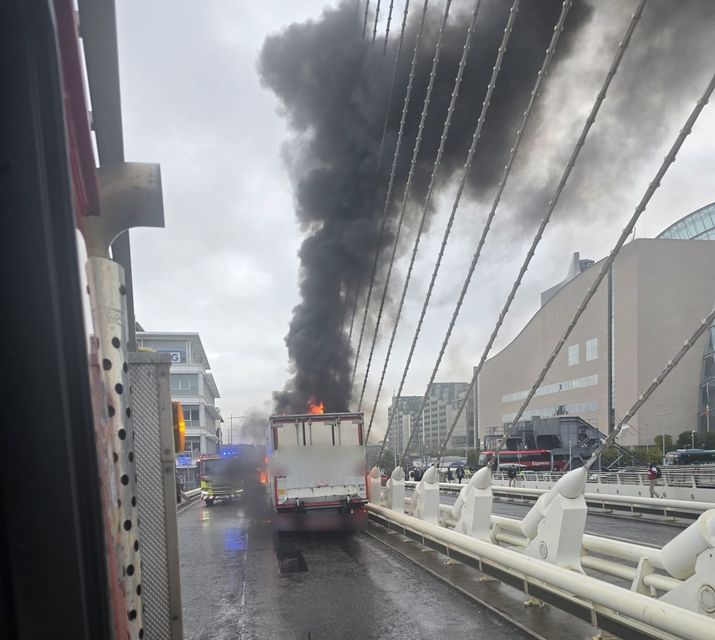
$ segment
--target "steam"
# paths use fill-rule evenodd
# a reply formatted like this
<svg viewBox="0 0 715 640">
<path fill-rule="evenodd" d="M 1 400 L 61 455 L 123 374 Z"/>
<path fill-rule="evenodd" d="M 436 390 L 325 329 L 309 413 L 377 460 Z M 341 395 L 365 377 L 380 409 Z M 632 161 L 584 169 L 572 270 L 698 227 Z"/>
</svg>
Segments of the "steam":
<svg viewBox="0 0 715 640">
<path fill-rule="evenodd" d="M 353 2 L 346 1 L 325 11 L 317 20 L 291 26 L 267 38 L 257 64 L 263 84 L 275 93 L 294 135 L 283 149 L 294 187 L 296 215 L 307 235 L 299 251 L 300 264 L 299 283 L 301 302 L 294 308 L 286 339 L 292 376 L 283 390 L 273 393 L 277 412 L 304 412 L 310 398 L 325 402 L 327 412 L 350 410 L 351 349 L 346 332 L 357 284 L 368 282 L 376 249 L 388 175 L 393 156 L 422 1 L 413 0 L 390 111 L 381 176 L 376 187 L 375 177 L 386 107 L 387 87 L 397 47 L 398 28 L 394 28 L 383 66 L 380 49 L 363 38 Z M 516 128 L 561 9 L 562 0 L 522 0 L 467 187 L 468 195 L 475 199 L 492 191 L 501 173 Z M 507 18 L 510 2 L 484 0 L 445 150 L 437 188 L 443 188 L 461 171 Z M 445 35 L 433 97 L 409 199 L 406 222 L 408 236 L 424 198 L 460 58 L 473 2 L 455 2 Z M 402 198 L 443 6 L 440 1 L 430 12 L 419 58 L 387 226 L 380 248 L 392 245 L 396 210 Z M 676 7 L 655 1 L 637 34 L 647 62 L 648 45 L 667 57 L 668 50 L 681 46 L 666 39 L 679 26 L 703 29 L 687 19 L 695 9 L 713 12 L 702 3 L 678 3 Z M 551 69 L 555 74 L 576 50 L 575 43 L 594 15 L 592 5 L 576 1 L 570 12 Z M 653 98 L 646 106 L 649 122 L 663 115 L 665 107 L 658 106 L 658 94 L 678 86 L 682 65 L 670 63 L 665 80 L 646 85 Z M 551 189 L 548 184 L 524 190 L 520 224 L 529 223 Z M 581 175 L 589 173 L 583 165 L 601 161 L 620 141 L 614 137 L 594 149 L 580 165 Z M 625 112 L 634 109 L 630 94 L 638 82 L 634 65 L 633 78 L 615 107 Z M 387 251 L 381 251 L 377 287 L 386 267 Z M 563 167 L 554 158 L 554 167 L 547 167 L 547 175 Z M 663 18 L 664 14 L 678 17 L 673 24 Z M 533 155 L 537 148 L 527 145 L 523 148 Z"/>
</svg>

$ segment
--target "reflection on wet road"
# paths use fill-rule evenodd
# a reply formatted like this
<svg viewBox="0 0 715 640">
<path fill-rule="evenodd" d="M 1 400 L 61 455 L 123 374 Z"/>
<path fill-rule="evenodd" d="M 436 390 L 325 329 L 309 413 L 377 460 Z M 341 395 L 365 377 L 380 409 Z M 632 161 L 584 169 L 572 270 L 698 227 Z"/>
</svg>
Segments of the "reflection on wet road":
<svg viewBox="0 0 715 640">
<path fill-rule="evenodd" d="M 264 515 L 257 512 L 250 516 L 241 504 L 217 504 L 209 508 L 200 503 L 179 516 L 179 534 L 184 624 L 186 640 L 281 639 L 330 640 L 334 639 L 407 638 L 411 640 L 438 638 L 518 640 L 529 636 L 468 599 L 365 534 L 284 534 L 275 539 Z"/>
</svg>

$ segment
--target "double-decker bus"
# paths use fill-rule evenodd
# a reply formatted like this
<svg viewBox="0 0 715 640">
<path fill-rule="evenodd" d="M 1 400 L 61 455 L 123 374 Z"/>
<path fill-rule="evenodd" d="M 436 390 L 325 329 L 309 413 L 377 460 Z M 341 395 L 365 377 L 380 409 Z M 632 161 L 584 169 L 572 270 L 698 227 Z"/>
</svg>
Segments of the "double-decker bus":
<svg viewBox="0 0 715 640">
<path fill-rule="evenodd" d="M 497 454 L 496 469 L 513 465 L 522 470 L 544 471 L 561 470 L 564 465 L 564 461 L 555 460 L 553 453 L 549 450 L 543 449 L 533 450 L 502 450 Z M 494 458 L 494 451 L 482 451 L 479 457 L 479 466 L 484 466 Z"/>
<path fill-rule="evenodd" d="M 270 500 L 273 508 L 273 525 L 276 530 L 321 530 L 364 529 L 367 522 L 367 487 L 365 450 L 363 442 L 363 413 L 311 413 L 295 415 L 273 415 L 269 421 L 267 451 Z"/>
</svg>

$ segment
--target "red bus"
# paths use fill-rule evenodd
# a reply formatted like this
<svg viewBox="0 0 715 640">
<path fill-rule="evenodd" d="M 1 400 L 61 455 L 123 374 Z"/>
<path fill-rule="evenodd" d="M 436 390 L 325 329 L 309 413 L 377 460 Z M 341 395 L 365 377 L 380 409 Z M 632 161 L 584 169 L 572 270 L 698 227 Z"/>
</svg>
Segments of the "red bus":
<svg viewBox="0 0 715 640">
<path fill-rule="evenodd" d="M 544 471 L 561 470 L 564 465 L 564 461 L 560 460 L 555 460 L 553 454 L 550 450 L 542 449 L 537 450 L 518 450 L 514 451 L 506 450 L 502 450 L 497 456 L 497 469 L 503 466 L 514 465 L 523 470 Z M 484 466 L 494 458 L 494 451 L 482 451 L 479 457 L 479 465 Z"/>
</svg>

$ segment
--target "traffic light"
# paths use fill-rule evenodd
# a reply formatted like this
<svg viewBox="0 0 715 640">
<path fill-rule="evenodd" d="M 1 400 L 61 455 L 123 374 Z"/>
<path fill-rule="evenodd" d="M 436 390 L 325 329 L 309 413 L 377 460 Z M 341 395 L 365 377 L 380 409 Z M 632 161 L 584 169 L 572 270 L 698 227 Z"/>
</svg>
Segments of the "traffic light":
<svg viewBox="0 0 715 640">
<path fill-rule="evenodd" d="M 185 447 L 185 438 L 186 430 L 184 417 L 181 402 L 177 401 L 172 401 L 172 418 L 174 437 L 175 452 L 178 453 L 183 452 Z"/>
</svg>

